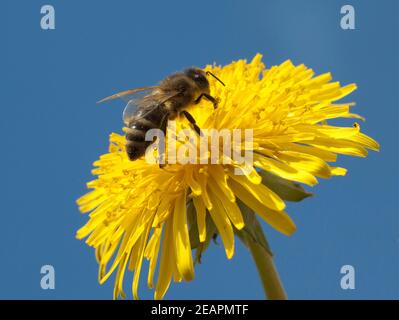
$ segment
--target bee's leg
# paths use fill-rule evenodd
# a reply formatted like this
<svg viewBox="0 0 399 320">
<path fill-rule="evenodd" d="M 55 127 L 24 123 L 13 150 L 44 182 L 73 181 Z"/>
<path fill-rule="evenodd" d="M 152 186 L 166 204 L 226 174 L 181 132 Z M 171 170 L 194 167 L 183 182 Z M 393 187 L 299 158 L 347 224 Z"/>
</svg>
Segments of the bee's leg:
<svg viewBox="0 0 399 320">
<path fill-rule="evenodd" d="M 158 145 L 159 145 L 158 153 L 159 157 L 159 167 L 162 168 L 166 165 L 165 160 L 165 145 L 166 133 L 168 121 L 168 116 L 166 115 L 162 118 L 161 122 L 160 129 L 164 134 L 164 138 L 162 142 L 161 140 Z"/>
<path fill-rule="evenodd" d="M 208 100 L 213 103 L 214 109 L 216 109 L 219 101 L 215 98 L 208 94 L 204 93 L 203 93 L 193 102 L 196 104 L 198 104 L 201 100 L 202 98 L 206 98 Z"/>
<path fill-rule="evenodd" d="M 194 129 L 199 136 L 203 136 L 201 130 L 196 123 L 195 119 L 193 117 L 190 113 L 186 111 L 182 111 L 182 112 L 186 118 L 192 125 Z"/>
</svg>

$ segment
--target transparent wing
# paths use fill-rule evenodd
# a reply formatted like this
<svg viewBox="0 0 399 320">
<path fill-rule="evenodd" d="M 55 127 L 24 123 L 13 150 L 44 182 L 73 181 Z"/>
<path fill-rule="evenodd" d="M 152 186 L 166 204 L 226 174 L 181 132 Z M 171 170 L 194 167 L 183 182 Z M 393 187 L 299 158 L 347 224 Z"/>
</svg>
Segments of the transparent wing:
<svg viewBox="0 0 399 320">
<path fill-rule="evenodd" d="M 142 118 L 165 102 L 177 95 L 180 92 L 172 90 L 173 91 L 162 92 L 164 91 L 153 91 L 148 94 L 143 93 L 139 94 L 135 94 L 128 102 L 123 112 L 123 120 L 126 126 L 128 126 L 134 116 L 137 120 L 137 118 Z"/>
<path fill-rule="evenodd" d="M 143 105 L 142 100 L 142 98 L 134 98 L 127 102 L 125 109 L 124 107 L 123 116 L 123 122 L 128 126 L 132 118 L 137 115 L 142 116 L 148 112 L 153 111 L 151 110 L 159 105 L 154 100 L 154 104 Z"/>
<path fill-rule="evenodd" d="M 97 102 L 97 104 L 116 99 L 121 99 L 127 103 L 124 109 L 123 114 L 123 122 L 128 125 L 133 116 L 137 115 L 140 109 L 147 109 L 146 113 L 152 110 L 152 108 L 156 107 L 157 105 L 156 101 L 152 101 L 154 100 L 149 97 L 155 97 L 154 91 L 159 88 L 157 86 L 147 87 L 132 89 L 120 92 L 107 97 Z"/>
<path fill-rule="evenodd" d="M 137 94 L 140 93 L 145 95 L 148 94 L 158 88 L 160 88 L 157 86 L 153 86 L 149 87 L 145 87 L 133 89 L 126 90 L 112 95 L 105 98 L 97 102 L 98 104 L 107 101 L 115 99 L 120 98 L 128 102 L 129 101 Z"/>
<path fill-rule="evenodd" d="M 124 124 L 128 126 L 132 118 L 135 117 L 141 118 L 145 116 L 150 112 L 161 104 L 172 98 L 181 92 L 180 91 L 174 90 L 169 90 L 167 91 L 163 90 L 158 86 L 154 86 L 150 87 L 146 87 L 134 89 L 123 91 L 107 97 L 97 102 L 97 103 L 101 103 L 107 101 L 119 98 L 127 102 L 127 104 L 123 112 L 123 118 Z"/>
<path fill-rule="evenodd" d="M 121 97 L 125 101 L 127 102 L 123 112 L 123 121 L 127 126 L 133 117 L 138 115 L 142 116 L 146 114 L 159 105 L 154 99 L 156 95 L 153 90 L 149 89 L 147 90 L 138 91 L 131 94 L 127 94 Z"/>
</svg>

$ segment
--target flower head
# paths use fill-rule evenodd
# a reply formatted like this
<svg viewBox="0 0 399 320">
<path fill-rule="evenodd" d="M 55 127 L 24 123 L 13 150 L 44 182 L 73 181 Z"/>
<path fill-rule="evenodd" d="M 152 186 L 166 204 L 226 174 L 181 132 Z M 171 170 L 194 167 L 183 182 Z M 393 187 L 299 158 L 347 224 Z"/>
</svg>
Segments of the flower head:
<svg viewBox="0 0 399 320">
<path fill-rule="evenodd" d="M 158 164 L 148 163 L 144 158 L 134 161 L 128 159 L 125 149 L 125 137 L 115 133 L 111 133 L 109 152 L 94 163 L 97 179 L 88 183 L 88 187 L 94 190 L 79 199 L 78 204 L 82 212 L 90 212 L 90 221 L 76 233 L 79 239 L 87 237 L 86 243 L 95 248 L 99 269 L 99 282 L 103 283 L 116 271 L 114 298 L 125 295 L 122 287 L 124 275 L 127 268 L 135 273 L 132 288 L 134 298 L 138 297 L 138 285 L 144 257 L 149 260 L 147 283 L 150 288 L 155 287 L 155 298 L 162 298 L 166 292 L 172 279 L 178 282 L 183 280 L 188 281 L 194 279 L 194 264 L 214 233 L 220 234 L 228 259 L 233 258 L 235 233 L 246 228 L 248 218 L 245 212 L 254 212 L 277 230 L 289 236 L 295 231 L 295 224 L 285 211 L 285 201 L 298 201 L 309 195 L 299 184 L 314 186 L 320 178 L 328 178 L 347 173 L 344 168 L 332 166 L 339 154 L 365 157 L 368 149 L 378 150 L 379 146 L 374 140 L 360 132 L 360 127 L 356 122 L 350 127 L 339 127 L 327 124 L 330 119 L 342 118 L 363 119 L 351 111 L 352 103 L 335 103 L 356 89 L 356 85 L 352 84 L 342 87 L 339 82 L 332 82 L 330 73 L 314 77 L 313 71 L 303 65 L 294 66 L 290 60 L 266 70 L 258 53 L 250 63 L 240 60 L 223 67 L 213 66 L 205 67 L 225 83 L 226 87 L 221 86 L 216 80 L 210 79 L 211 94 L 219 99 L 218 109 L 214 110 L 212 103 L 204 100 L 189 109 L 201 129 L 253 129 L 253 138 L 250 147 L 242 143 L 243 147 L 253 152 L 252 162 L 222 161 L 211 164 L 203 163 L 171 164 L 161 168 Z M 178 131 L 190 125 L 182 117 L 176 120 Z M 194 246 L 200 254 L 194 259 L 191 252 Z M 219 159 L 226 157 L 226 153 L 220 152 Z M 242 174 L 236 174 L 235 169 L 242 169 Z M 158 268 L 156 283 L 153 279 Z M 198 157 L 203 158 L 204 154 L 199 153 Z"/>
</svg>

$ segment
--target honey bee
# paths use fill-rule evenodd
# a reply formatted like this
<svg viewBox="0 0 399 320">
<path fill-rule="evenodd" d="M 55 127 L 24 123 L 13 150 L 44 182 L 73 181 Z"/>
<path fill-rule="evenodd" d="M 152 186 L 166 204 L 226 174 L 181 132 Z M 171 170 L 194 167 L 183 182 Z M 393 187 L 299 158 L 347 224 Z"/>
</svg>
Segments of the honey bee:
<svg viewBox="0 0 399 320">
<path fill-rule="evenodd" d="M 129 159 L 133 161 L 143 156 L 146 150 L 154 141 L 145 141 L 146 132 L 152 129 L 160 129 L 166 135 L 168 120 L 172 120 L 180 115 L 184 115 L 191 124 L 196 133 L 200 135 L 201 131 L 192 115 L 186 109 L 192 104 L 197 104 L 204 98 L 212 102 L 216 109 L 218 100 L 210 95 L 210 88 L 207 76 L 211 75 L 223 85 L 225 85 L 222 81 L 209 71 L 206 72 L 196 67 L 192 67 L 180 72 L 175 73 L 167 77 L 156 86 L 139 88 L 123 91 L 110 96 L 98 101 L 99 103 L 118 98 L 122 98 L 128 102 L 123 112 L 123 120 L 127 128 L 126 137 L 126 151 Z"/>
</svg>

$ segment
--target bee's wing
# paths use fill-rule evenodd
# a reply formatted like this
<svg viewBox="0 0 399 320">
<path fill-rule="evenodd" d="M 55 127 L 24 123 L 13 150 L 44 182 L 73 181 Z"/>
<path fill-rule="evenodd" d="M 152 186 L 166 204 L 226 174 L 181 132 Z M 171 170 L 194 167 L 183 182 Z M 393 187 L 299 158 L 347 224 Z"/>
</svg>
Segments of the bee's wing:
<svg viewBox="0 0 399 320">
<path fill-rule="evenodd" d="M 181 92 L 176 90 L 172 90 L 170 91 L 153 91 L 146 95 L 134 95 L 128 102 L 123 112 L 123 120 L 126 126 L 128 126 L 132 118 L 136 116 L 136 119 L 143 118 L 148 114 L 165 102 L 174 97 Z"/>
<path fill-rule="evenodd" d="M 127 102 L 127 104 L 123 112 L 123 120 L 126 125 L 128 125 L 133 116 L 140 118 L 144 117 L 150 112 L 156 108 L 161 104 L 172 98 L 181 92 L 177 90 L 169 90 L 167 91 L 163 90 L 158 86 L 152 86 L 150 87 L 145 87 L 139 88 L 123 91 L 107 97 L 97 102 L 97 103 L 101 103 L 107 101 L 115 99 L 120 98 Z"/>
<path fill-rule="evenodd" d="M 114 94 L 98 101 L 97 104 L 107 101 L 115 99 L 120 98 L 128 102 L 129 101 L 138 93 L 142 93 L 142 94 L 146 92 L 147 94 L 156 89 L 160 87 L 156 86 L 148 86 L 150 87 L 145 87 L 127 90 Z"/>
<path fill-rule="evenodd" d="M 151 111 L 159 105 L 155 102 L 151 104 L 149 103 L 147 104 L 143 103 L 143 98 L 133 98 L 127 102 L 126 106 L 123 111 L 123 121 L 127 127 L 132 118 L 135 116 L 139 115 L 141 118 L 143 115 L 143 111 L 146 114 Z"/>
</svg>

